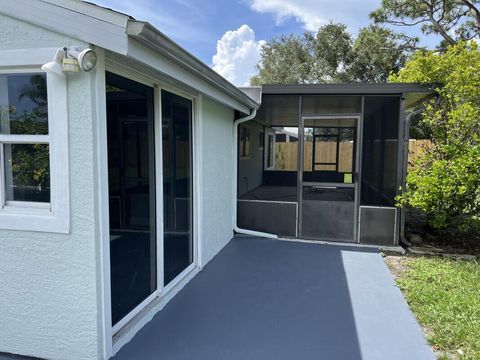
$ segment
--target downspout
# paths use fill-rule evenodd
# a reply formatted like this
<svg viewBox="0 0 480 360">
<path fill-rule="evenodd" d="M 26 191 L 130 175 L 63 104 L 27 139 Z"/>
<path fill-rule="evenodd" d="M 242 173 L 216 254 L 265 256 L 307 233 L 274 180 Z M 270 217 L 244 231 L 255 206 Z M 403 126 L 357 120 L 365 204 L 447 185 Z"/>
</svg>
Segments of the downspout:
<svg viewBox="0 0 480 360">
<path fill-rule="evenodd" d="M 233 192 L 232 196 L 233 210 L 233 229 L 235 233 L 268 238 L 278 238 L 278 236 L 274 234 L 267 233 L 244 229 L 239 228 L 237 224 L 237 206 L 238 184 L 238 129 L 239 125 L 246 122 L 252 120 L 256 116 L 257 110 L 253 109 L 249 115 L 245 117 L 235 120 L 233 124 L 233 166 Z"/>
<path fill-rule="evenodd" d="M 409 144 L 409 133 L 411 120 L 414 116 L 419 114 L 425 110 L 424 106 L 420 106 L 406 117 L 405 121 L 404 142 L 404 153 L 402 169 L 402 193 L 406 187 L 406 179 L 408 168 Z M 400 239 L 403 244 L 408 245 L 410 241 L 406 240 L 405 231 L 406 211 L 405 206 L 402 206 L 400 213 Z M 441 98 L 440 95 L 437 95 L 436 100 L 434 106 L 437 106 L 440 102 Z"/>
</svg>

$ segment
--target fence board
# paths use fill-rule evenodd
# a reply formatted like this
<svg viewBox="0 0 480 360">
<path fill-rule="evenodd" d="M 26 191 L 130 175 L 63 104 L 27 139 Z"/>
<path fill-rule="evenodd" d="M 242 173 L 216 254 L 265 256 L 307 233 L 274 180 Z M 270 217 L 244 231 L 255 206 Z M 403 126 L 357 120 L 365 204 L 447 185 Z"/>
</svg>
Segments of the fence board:
<svg viewBox="0 0 480 360">
<path fill-rule="evenodd" d="M 297 171 L 297 156 L 298 142 L 279 142 L 275 144 L 275 170 Z M 352 172 L 351 168 L 353 153 L 353 143 L 347 142 L 341 142 L 339 145 L 339 172 Z M 336 142 L 316 142 L 317 162 L 335 162 Z M 414 159 L 433 146 L 429 140 L 410 140 L 409 145 L 409 159 Z M 312 151 L 313 145 L 311 141 L 306 141 L 304 145 L 304 167 L 305 171 L 312 171 Z"/>
</svg>

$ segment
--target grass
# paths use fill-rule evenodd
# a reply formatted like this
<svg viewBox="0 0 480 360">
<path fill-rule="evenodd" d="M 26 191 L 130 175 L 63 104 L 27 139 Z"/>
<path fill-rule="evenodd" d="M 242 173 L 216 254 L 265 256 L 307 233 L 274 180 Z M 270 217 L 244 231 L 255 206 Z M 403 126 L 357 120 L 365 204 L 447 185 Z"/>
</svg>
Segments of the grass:
<svg viewBox="0 0 480 360">
<path fill-rule="evenodd" d="M 441 258 L 420 258 L 405 258 L 403 270 L 396 273 L 397 281 L 417 319 L 426 331 L 428 340 L 441 359 L 461 359 L 476 360 L 480 359 L 480 263 L 473 261 L 450 260 Z"/>
</svg>

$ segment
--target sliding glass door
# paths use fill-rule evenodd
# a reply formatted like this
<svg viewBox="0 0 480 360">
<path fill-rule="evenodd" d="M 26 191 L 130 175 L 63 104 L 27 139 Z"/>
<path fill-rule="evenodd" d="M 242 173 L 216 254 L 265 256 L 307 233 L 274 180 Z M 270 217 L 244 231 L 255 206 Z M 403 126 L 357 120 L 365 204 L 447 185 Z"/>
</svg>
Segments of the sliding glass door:
<svg viewBox="0 0 480 360">
<path fill-rule="evenodd" d="M 111 314 L 114 331 L 119 329 L 146 304 L 159 295 L 158 289 L 165 287 L 192 265 L 194 261 L 192 222 L 192 100 L 161 90 L 161 124 L 154 124 L 154 88 L 107 71 L 106 78 L 109 201 L 110 227 Z M 157 228 L 157 207 L 163 205 L 163 242 Z M 156 204 L 157 181 L 163 181 L 163 204 Z M 161 150 L 155 151 L 155 126 L 162 126 L 162 143 L 157 139 Z M 155 169 L 160 160 L 163 164 L 163 178 L 155 180 Z M 157 269 L 163 269 L 163 280 L 161 272 L 157 275 Z M 155 159 L 155 154 L 161 154 L 161 159 Z M 156 256 L 163 251 L 163 259 Z"/>
<path fill-rule="evenodd" d="M 112 325 L 116 324 L 157 290 L 156 257 L 155 204 L 154 118 L 153 113 L 153 88 L 144 85 L 108 72 L 106 77 L 107 99 L 108 170 L 109 174 L 110 246 Z"/>
<path fill-rule="evenodd" d="M 164 232 L 164 285 L 167 285 L 193 263 L 192 211 L 192 101 L 166 91 L 162 91 L 162 144 L 163 158 Z"/>
</svg>

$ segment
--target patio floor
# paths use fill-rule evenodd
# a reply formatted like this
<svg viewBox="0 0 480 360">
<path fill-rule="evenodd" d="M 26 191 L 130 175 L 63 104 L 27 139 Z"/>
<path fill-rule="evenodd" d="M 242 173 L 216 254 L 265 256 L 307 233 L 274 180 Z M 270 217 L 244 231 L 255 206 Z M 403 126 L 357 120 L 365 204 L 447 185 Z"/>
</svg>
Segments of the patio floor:
<svg viewBox="0 0 480 360">
<path fill-rule="evenodd" d="M 419 327 L 379 253 L 372 249 L 248 238 L 234 239 L 176 296 L 115 356 L 115 360 L 180 359 L 230 360 L 303 359 L 361 359 L 366 360 L 435 359 Z"/>
</svg>

